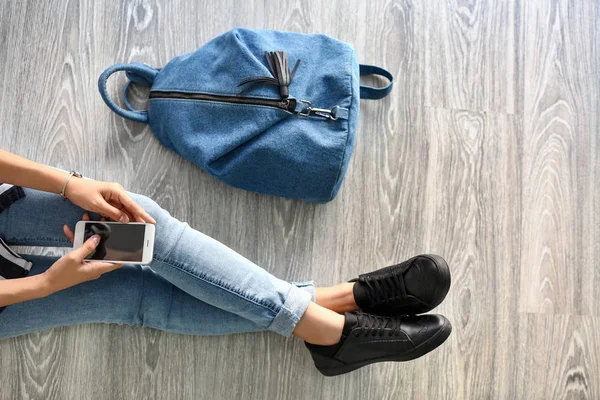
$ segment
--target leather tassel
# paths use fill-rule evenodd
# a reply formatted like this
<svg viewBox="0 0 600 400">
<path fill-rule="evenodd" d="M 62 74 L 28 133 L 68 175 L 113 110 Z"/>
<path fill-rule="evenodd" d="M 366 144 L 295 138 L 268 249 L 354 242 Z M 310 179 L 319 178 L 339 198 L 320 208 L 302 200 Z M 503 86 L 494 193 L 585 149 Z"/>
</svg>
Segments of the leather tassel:
<svg viewBox="0 0 600 400">
<path fill-rule="evenodd" d="M 253 86 L 257 84 L 269 84 L 278 86 L 280 94 L 282 99 L 289 97 L 289 86 L 297 70 L 301 60 L 297 60 L 294 67 L 290 72 L 287 53 L 284 51 L 274 51 L 270 52 L 265 52 L 265 56 L 273 77 L 255 77 L 247 78 L 241 81 L 238 86 L 250 85 L 241 92 L 243 92 L 250 89 Z"/>
</svg>

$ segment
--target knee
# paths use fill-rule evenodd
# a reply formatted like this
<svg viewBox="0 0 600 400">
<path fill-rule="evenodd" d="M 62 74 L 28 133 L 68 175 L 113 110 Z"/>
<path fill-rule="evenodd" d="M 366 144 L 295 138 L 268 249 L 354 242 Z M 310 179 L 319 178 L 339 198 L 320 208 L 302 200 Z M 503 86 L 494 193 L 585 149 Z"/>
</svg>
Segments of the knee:
<svg viewBox="0 0 600 400">
<path fill-rule="evenodd" d="M 156 220 L 154 251 L 154 257 L 163 260 L 169 254 L 171 250 L 176 244 L 181 234 L 185 228 L 186 224 L 173 217 L 164 209 L 152 199 L 144 195 L 131 194 L 132 198 L 147 212 Z"/>
<path fill-rule="evenodd" d="M 170 214 L 165 210 L 157 203 L 152 199 L 146 196 L 132 193 L 128 193 L 131 197 L 137 204 L 154 218 L 158 221 L 158 218 L 162 218 L 166 215 L 170 217 Z"/>
<path fill-rule="evenodd" d="M 159 226 L 171 228 L 171 225 L 178 224 L 182 223 L 170 215 L 171 214 L 152 199 L 146 196 L 142 195 L 135 194 L 131 194 L 131 197 L 148 213 L 157 221 L 157 230 Z"/>
</svg>

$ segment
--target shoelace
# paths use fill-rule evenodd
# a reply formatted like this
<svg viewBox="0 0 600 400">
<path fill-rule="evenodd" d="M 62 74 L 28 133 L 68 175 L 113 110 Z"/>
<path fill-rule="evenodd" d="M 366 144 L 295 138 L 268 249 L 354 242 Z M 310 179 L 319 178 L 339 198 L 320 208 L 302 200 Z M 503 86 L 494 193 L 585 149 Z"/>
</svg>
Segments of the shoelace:
<svg viewBox="0 0 600 400">
<path fill-rule="evenodd" d="M 407 296 L 405 283 L 402 274 L 398 272 L 387 276 L 379 277 L 364 277 L 361 281 L 367 286 L 365 291 L 371 305 L 375 305 L 385 303 L 404 298 Z"/>
<path fill-rule="evenodd" d="M 357 314 L 358 325 L 360 329 L 356 334 L 356 338 L 362 334 L 366 337 L 369 336 L 383 336 L 387 333 L 388 336 L 397 336 L 401 332 L 400 328 L 402 320 L 398 317 L 384 317 L 362 313 Z"/>
</svg>

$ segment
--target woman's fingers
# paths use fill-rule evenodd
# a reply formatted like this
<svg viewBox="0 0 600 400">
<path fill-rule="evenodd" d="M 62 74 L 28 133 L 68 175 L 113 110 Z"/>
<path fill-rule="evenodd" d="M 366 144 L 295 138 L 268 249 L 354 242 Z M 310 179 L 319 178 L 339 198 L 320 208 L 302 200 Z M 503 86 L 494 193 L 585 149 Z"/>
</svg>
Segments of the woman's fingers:
<svg viewBox="0 0 600 400">
<path fill-rule="evenodd" d="M 127 214 L 123 212 L 118 208 L 113 206 L 106 201 L 105 200 L 101 207 L 100 214 L 109 218 L 113 220 L 113 221 L 117 221 L 122 223 L 126 223 L 130 220 Z"/>
<path fill-rule="evenodd" d="M 74 234 L 71 230 L 67 225 L 64 225 L 63 227 L 63 231 L 64 233 L 72 244 L 74 244 Z"/>
<path fill-rule="evenodd" d="M 63 226 L 63 231 L 64 233 L 72 244 L 74 244 L 74 232 L 66 225 Z M 88 213 L 84 213 L 82 217 L 82 220 L 85 221 L 90 221 L 90 217 Z M 101 221 L 106 219 L 102 218 Z"/>
<path fill-rule="evenodd" d="M 118 264 L 103 262 L 99 262 L 93 261 L 95 262 L 88 262 L 87 265 L 89 269 L 93 271 L 94 275 L 99 276 L 105 273 L 121 268 L 124 264 Z"/>
<path fill-rule="evenodd" d="M 126 214 L 129 219 L 129 221 L 143 222 L 145 221 L 140 221 L 139 218 L 140 217 L 136 217 L 131 214 L 127 209 L 125 209 L 123 205 L 117 202 L 113 201 L 109 201 L 109 204 L 116 208 L 118 208 L 122 213 Z"/>
<path fill-rule="evenodd" d="M 125 210 L 132 214 L 139 222 L 146 222 L 155 224 L 157 222 L 146 212 L 132 199 L 131 199 L 123 189 L 121 189 L 116 193 L 118 193 L 119 199 L 118 199 L 123 206 Z M 140 217 L 141 221 L 137 218 Z"/>
<path fill-rule="evenodd" d="M 69 253 L 77 260 L 81 262 L 96 249 L 100 241 L 100 237 L 98 234 L 94 234 L 94 235 L 85 242 L 84 242 L 82 246 L 74 250 Z"/>
</svg>

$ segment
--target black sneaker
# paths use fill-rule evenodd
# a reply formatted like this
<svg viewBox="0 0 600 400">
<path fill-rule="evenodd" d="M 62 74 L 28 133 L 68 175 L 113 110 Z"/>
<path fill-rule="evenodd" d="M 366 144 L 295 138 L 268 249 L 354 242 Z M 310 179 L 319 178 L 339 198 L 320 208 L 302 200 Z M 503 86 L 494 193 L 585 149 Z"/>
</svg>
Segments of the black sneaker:
<svg viewBox="0 0 600 400">
<path fill-rule="evenodd" d="M 361 275 L 350 282 L 355 282 L 353 290 L 355 300 L 360 309 L 368 313 L 379 315 L 411 315 L 424 313 L 430 311 L 442 302 L 449 290 L 451 281 L 449 267 L 442 257 L 435 255 L 419 255 L 399 264 L 377 270 L 373 272 Z"/>
<path fill-rule="evenodd" d="M 424 355 L 441 345 L 450 335 L 452 328 L 450 323 L 444 316 L 432 314 L 428 315 L 404 317 L 385 317 L 372 315 L 359 312 L 345 313 L 346 320 L 341 339 L 338 344 L 330 346 L 322 346 L 305 343 L 311 354 L 316 367 L 324 376 L 333 376 L 343 374 L 373 363 L 389 361 L 407 361 L 415 359 Z"/>
</svg>

